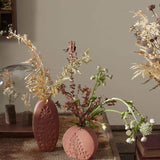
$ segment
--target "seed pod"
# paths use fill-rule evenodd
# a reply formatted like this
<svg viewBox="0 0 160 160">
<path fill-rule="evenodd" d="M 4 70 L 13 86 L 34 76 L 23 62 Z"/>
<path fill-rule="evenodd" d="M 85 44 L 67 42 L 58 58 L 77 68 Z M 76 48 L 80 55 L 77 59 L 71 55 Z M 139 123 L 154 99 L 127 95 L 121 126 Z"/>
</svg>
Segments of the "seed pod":
<svg viewBox="0 0 160 160">
<path fill-rule="evenodd" d="M 137 36 L 137 40 L 139 41 L 143 38 L 141 36 Z"/>
<path fill-rule="evenodd" d="M 133 34 L 136 36 L 138 36 L 138 33 L 136 32 Z"/>
<path fill-rule="evenodd" d="M 151 60 L 154 62 L 159 62 L 160 64 L 160 58 L 155 58 Z"/>
<path fill-rule="evenodd" d="M 157 36 L 154 36 L 154 40 L 157 40 Z"/>
<path fill-rule="evenodd" d="M 154 42 L 154 39 L 152 38 L 151 37 L 150 42 Z"/>
<path fill-rule="evenodd" d="M 153 47 L 150 47 L 146 50 L 148 54 L 154 53 L 153 52 Z"/>
<path fill-rule="evenodd" d="M 154 8 L 155 10 L 155 5 L 153 4 L 152 4 L 148 6 L 148 8 L 151 12 Z"/>
<path fill-rule="evenodd" d="M 147 40 L 143 40 L 141 43 L 142 46 L 147 46 L 148 42 L 147 44 Z"/>
</svg>

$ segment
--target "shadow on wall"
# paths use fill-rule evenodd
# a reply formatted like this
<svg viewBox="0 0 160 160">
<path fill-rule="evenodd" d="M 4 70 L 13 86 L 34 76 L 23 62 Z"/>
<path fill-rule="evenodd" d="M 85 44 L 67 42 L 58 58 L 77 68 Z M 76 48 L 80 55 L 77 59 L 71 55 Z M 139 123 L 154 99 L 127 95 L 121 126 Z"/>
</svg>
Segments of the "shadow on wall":
<svg viewBox="0 0 160 160">
<path fill-rule="evenodd" d="M 30 35 L 30 38 L 33 42 L 35 39 L 35 22 L 36 4 L 36 0 L 16 0 L 17 21 L 17 32 L 21 34 L 22 34 L 26 33 Z M 1 37 L 0 40 L 0 53 L 1 51 L 0 60 L 0 68 L 10 65 L 14 64 L 15 62 L 15 58 L 13 59 L 10 58 L 13 54 L 14 53 L 16 57 L 21 51 L 19 50 L 21 49 L 14 45 L 16 44 L 17 46 L 17 40 L 13 39 L 7 40 L 6 37 Z"/>
<path fill-rule="evenodd" d="M 22 34 L 27 33 L 29 36 L 30 34 L 30 38 L 33 42 L 35 38 L 35 22 L 36 6 L 36 0 L 17 0 L 17 29 L 18 33 Z"/>
</svg>

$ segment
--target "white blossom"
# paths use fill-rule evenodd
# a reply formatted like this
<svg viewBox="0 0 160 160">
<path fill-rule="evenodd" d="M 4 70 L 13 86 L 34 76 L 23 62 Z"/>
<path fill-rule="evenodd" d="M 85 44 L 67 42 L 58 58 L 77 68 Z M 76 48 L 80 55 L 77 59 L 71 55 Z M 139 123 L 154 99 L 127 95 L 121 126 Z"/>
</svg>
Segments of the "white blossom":
<svg viewBox="0 0 160 160">
<path fill-rule="evenodd" d="M 96 69 L 98 70 L 102 67 L 99 66 L 98 65 Z"/>
<path fill-rule="evenodd" d="M 127 138 L 126 141 L 128 143 L 132 143 L 132 142 L 131 138 Z"/>
<path fill-rule="evenodd" d="M 135 138 L 134 137 L 130 140 L 133 142 L 135 142 Z"/>
<path fill-rule="evenodd" d="M 130 122 L 130 127 L 131 129 L 135 127 L 135 122 L 137 121 L 133 120 Z"/>
<path fill-rule="evenodd" d="M 155 123 L 155 121 L 152 117 L 152 119 L 150 119 L 150 123 L 153 124 Z"/>
<path fill-rule="evenodd" d="M 135 138 L 133 137 L 129 137 L 131 138 L 127 138 L 126 141 L 126 142 L 130 144 L 134 142 L 135 142 Z"/>
<path fill-rule="evenodd" d="M 128 130 L 129 129 L 129 125 L 125 125 L 125 130 Z"/>
<path fill-rule="evenodd" d="M 102 127 L 103 128 L 101 129 L 106 130 L 106 128 L 107 128 L 105 124 L 103 122 Z"/>
<path fill-rule="evenodd" d="M 147 139 L 144 135 L 141 139 L 141 142 L 146 142 L 147 140 Z"/>
<path fill-rule="evenodd" d="M 152 130 L 152 125 L 148 122 L 146 123 L 142 123 L 140 126 L 140 131 L 144 137 L 145 136 L 151 134 Z"/>
</svg>

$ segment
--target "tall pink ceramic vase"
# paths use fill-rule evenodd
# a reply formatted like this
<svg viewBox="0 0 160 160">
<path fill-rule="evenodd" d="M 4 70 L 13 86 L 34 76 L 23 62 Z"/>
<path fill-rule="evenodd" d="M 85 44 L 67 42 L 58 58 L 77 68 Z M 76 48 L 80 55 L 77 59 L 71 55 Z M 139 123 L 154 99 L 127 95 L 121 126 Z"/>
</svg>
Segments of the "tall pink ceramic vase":
<svg viewBox="0 0 160 160">
<path fill-rule="evenodd" d="M 69 128 L 65 133 L 62 140 L 64 150 L 69 157 L 74 158 L 85 160 L 88 160 L 96 151 L 98 147 L 98 141 L 97 136 L 94 131 L 90 128 L 83 128 L 76 126 L 72 126 L 74 127 Z"/>
<path fill-rule="evenodd" d="M 53 151 L 55 147 L 58 140 L 59 132 L 59 118 L 57 109 L 54 103 L 50 98 L 46 104 L 46 101 L 44 100 L 39 100 L 36 105 L 34 109 L 33 116 L 33 120 L 32 124 L 34 136 L 41 151 L 48 152 Z"/>
</svg>

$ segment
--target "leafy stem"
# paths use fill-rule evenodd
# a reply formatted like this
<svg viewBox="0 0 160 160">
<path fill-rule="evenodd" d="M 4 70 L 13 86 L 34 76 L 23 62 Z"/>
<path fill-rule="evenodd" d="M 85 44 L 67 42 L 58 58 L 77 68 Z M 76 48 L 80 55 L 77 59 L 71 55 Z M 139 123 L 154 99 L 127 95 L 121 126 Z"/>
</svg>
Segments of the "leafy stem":
<svg viewBox="0 0 160 160">
<path fill-rule="evenodd" d="M 118 101 L 116 100 L 120 101 L 128 107 L 128 109 L 131 113 L 137 123 L 138 123 L 138 121 L 135 115 L 131 106 L 132 105 L 134 104 L 131 102 L 129 102 L 120 98 L 110 98 L 112 99 L 108 99 L 107 101 L 111 100 L 109 101 L 114 100 Z"/>
<path fill-rule="evenodd" d="M 107 109 L 103 111 L 106 112 L 113 112 L 121 114 L 121 112 L 117 110 Z"/>
<path fill-rule="evenodd" d="M 99 79 L 100 75 L 99 71 L 96 76 L 96 82 L 93 89 L 92 94 L 90 99 L 91 99 L 90 103 L 91 101 L 92 103 L 92 99 L 96 96 L 95 95 L 96 90 L 100 84 L 100 80 Z"/>
<path fill-rule="evenodd" d="M 107 70 L 105 69 L 100 68 L 102 67 L 97 66 L 97 74 L 92 76 L 90 79 L 92 80 L 96 79 L 96 82 L 93 88 L 91 97 L 90 98 L 90 102 L 88 108 L 89 110 L 93 101 L 94 102 L 95 101 L 97 97 L 96 98 L 95 93 L 97 89 L 101 84 L 101 82 L 104 86 L 106 83 L 105 81 L 107 76 L 108 79 L 111 79 L 112 77 L 112 76 L 107 74 Z"/>
</svg>

